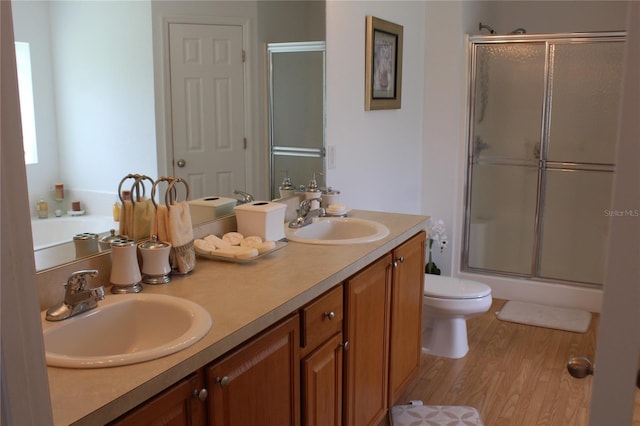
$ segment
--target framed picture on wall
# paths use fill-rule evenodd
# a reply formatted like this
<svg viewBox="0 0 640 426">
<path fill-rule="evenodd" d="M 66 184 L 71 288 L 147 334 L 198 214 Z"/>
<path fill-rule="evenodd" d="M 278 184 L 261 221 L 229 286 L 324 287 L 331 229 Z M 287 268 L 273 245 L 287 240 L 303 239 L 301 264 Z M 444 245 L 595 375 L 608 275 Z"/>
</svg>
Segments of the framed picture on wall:
<svg viewBox="0 0 640 426">
<path fill-rule="evenodd" d="M 392 23 L 372 16 L 366 16 L 365 75 L 365 110 L 396 109 L 401 109 L 402 58 L 403 26 Z"/>
</svg>

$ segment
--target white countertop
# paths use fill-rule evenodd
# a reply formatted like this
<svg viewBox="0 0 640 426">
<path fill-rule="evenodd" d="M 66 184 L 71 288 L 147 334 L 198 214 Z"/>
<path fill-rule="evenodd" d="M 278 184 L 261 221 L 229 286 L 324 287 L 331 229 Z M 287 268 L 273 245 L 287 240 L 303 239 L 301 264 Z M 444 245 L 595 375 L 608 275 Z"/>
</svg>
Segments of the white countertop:
<svg viewBox="0 0 640 426">
<path fill-rule="evenodd" d="M 194 272 L 184 277 L 174 276 L 169 284 L 154 286 L 145 284 L 143 292 L 173 295 L 191 300 L 201 305 L 211 314 L 212 329 L 197 343 L 179 352 L 156 360 L 126 366 L 98 369 L 71 369 L 48 367 L 48 376 L 55 425 L 82 424 L 90 425 L 103 424 L 116 418 L 198 369 L 204 366 L 301 307 L 425 228 L 427 216 L 361 211 L 353 211 L 350 216 L 374 220 L 384 224 L 389 228 L 391 234 L 379 241 L 365 244 L 334 246 L 313 245 L 290 242 L 283 248 L 253 262 L 238 264 L 198 258 Z"/>
</svg>

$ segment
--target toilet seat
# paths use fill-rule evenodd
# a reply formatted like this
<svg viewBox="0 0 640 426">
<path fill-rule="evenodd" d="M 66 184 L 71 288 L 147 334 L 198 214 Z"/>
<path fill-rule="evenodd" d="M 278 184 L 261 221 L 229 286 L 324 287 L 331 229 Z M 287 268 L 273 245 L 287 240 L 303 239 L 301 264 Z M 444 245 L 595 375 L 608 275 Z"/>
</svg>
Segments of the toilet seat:
<svg viewBox="0 0 640 426">
<path fill-rule="evenodd" d="M 475 281 L 468 280 L 455 277 L 451 277 L 425 274 L 424 296 L 433 298 L 450 299 L 476 299 L 485 297 L 491 295 L 491 289 L 488 285 Z"/>
</svg>

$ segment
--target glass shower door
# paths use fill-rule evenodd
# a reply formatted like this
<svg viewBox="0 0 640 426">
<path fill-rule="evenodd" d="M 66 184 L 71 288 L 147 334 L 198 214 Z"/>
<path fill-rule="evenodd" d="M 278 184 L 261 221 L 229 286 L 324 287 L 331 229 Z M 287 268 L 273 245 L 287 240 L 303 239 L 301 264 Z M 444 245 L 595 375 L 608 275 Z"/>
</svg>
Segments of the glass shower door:
<svg viewBox="0 0 640 426">
<path fill-rule="evenodd" d="M 544 73 L 546 48 L 543 42 L 506 44 L 479 44 L 475 46 L 473 102 L 472 150 L 470 158 L 469 202 L 468 215 L 468 264 L 470 268 L 526 275 L 530 273 L 534 246 L 538 176 L 538 155 L 540 147 L 545 81 Z"/>
<path fill-rule="evenodd" d="M 550 104 L 548 144 L 544 174 L 545 193 L 538 272 L 540 277 L 597 284 L 603 283 L 607 239 L 609 232 L 609 218 L 605 213 L 609 207 L 613 176 L 623 55 L 624 43 L 603 41 L 590 43 L 556 43 L 551 45 L 550 56 Z"/>
<path fill-rule="evenodd" d="M 286 173 L 295 186 L 307 185 L 315 172 L 318 186 L 324 186 L 325 171 L 324 167 L 325 147 L 324 135 L 325 123 L 325 42 L 293 42 L 289 43 L 271 43 L 267 44 L 269 83 L 269 119 L 271 198 L 279 198 L 279 187 Z"/>
<path fill-rule="evenodd" d="M 505 36 L 473 37 L 480 41 L 472 42 L 472 76 L 465 233 L 464 270 L 596 285 L 602 285 L 609 228 L 609 208 L 613 176 L 624 43 L 624 35 L 618 33 L 609 35 Z"/>
</svg>

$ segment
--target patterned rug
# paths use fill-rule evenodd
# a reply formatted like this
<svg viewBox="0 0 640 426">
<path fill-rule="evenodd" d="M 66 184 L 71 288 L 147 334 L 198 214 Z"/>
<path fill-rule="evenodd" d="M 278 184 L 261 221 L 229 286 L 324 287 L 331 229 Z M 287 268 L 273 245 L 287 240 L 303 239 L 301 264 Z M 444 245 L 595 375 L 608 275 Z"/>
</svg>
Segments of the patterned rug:
<svg viewBox="0 0 640 426">
<path fill-rule="evenodd" d="M 479 413 L 475 408 L 466 406 L 439 406 L 417 405 L 399 405 L 391 408 L 390 413 L 390 418 L 391 426 L 484 426 Z"/>
<path fill-rule="evenodd" d="M 498 319 L 505 321 L 561 330 L 582 333 L 588 330 L 591 319 L 591 313 L 583 310 L 568 308 L 564 308 L 514 301 L 508 301 L 496 315 Z"/>
</svg>

